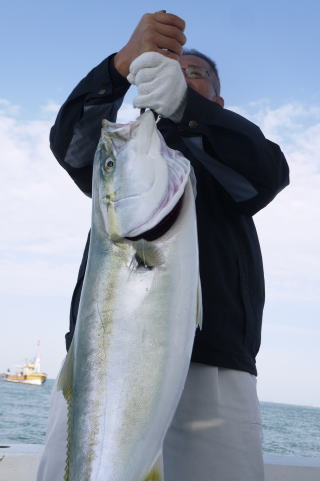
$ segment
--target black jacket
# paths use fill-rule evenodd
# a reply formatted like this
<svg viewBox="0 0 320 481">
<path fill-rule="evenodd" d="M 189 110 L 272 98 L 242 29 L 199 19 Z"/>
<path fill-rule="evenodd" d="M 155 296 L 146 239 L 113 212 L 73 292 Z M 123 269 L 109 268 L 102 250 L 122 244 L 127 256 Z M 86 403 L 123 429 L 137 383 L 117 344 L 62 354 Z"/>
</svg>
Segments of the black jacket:
<svg viewBox="0 0 320 481">
<path fill-rule="evenodd" d="M 169 146 L 183 152 L 193 165 L 197 181 L 197 197 L 196 201 L 200 259 L 200 271 L 203 299 L 203 331 L 197 330 L 192 357 L 192 361 L 228 368 L 242 370 L 256 375 L 255 358 L 260 346 L 262 316 L 264 301 L 264 282 L 262 261 L 259 244 L 252 216 L 270 202 L 290 181 L 287 163 L 279 147 L 265 138 L 259 128 L 239 115 L 221 107 L 188 88 L 186 109 L 179 125 L 163 118 L 158 125 Z M 65 168 L 83 192 L 91 195 L 92 161 L 100 133 L 102 117 L 114 121 L 125 94 L 130 84 L 114 70 L 112 55 L 95 68 L 78 84 L 62 107 L 51 131 L 50 140 L 52 150 L 60 164 Z M 70 331 L 66 336 L 67 349 L 70 344 L 75 326 L 88 249 L 87 243 L 72 300 L 70 316 Z"/>
</svg>

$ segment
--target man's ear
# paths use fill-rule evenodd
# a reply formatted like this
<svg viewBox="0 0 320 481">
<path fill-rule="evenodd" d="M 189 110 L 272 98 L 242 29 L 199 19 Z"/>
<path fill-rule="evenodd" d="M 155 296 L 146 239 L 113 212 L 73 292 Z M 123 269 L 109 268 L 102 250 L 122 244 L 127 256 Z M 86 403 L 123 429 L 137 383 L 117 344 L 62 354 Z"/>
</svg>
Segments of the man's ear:
<svg viewBox="0 0 320 481">
<path fill-rule="evenodd" d="M 218 96 L 216 97 L 215 97 L 214 101 L 219 104 L 223 109 L 224 106 L 224 99 L 222 97 Z"/>
</svg>

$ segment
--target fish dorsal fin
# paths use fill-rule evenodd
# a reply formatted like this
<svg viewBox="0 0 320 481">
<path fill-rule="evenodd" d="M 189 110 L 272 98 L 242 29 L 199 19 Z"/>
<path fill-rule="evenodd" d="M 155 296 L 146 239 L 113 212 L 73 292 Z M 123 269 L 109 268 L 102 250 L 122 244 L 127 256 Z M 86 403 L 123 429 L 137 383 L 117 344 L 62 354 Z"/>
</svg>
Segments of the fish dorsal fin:
<svg viewBox="0 0 320 481">
<path fill-rule="evenodd" d="M 163 466 L 163 461 L 162 454 L 160 454 L 149 472 L 145 477 L 138 481 L 164 481 Z"/>
<path fill-rule="evenodd" d="M 203 316 L 202 303 L 202 297 L 201 282 L 200 277 L 199 275 L 197 294 L 197 301 L 196 320 L 196 326 L 202 329 L 202 320 Z"/>
<path fill-rule="evenodd" d="M 61 370 L 59 376 L 57 383 L 57 390 L 61 390 L 66 400 L 69 400 L 72 394 L 73 378 L 74 351 L 74 343 L 73 340 L 69 349 L 63 365 Z"/>
</svg>

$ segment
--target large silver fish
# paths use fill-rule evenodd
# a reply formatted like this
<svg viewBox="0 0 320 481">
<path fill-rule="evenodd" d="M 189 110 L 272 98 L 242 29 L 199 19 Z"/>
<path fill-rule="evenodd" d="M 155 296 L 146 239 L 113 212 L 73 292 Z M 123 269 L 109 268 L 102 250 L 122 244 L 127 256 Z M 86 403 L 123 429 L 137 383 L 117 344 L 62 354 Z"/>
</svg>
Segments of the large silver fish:
<svg viewBox="0 0 320 481">
<path fill-rule="evenodd" d="M 189 177 L 190 171 L 189 161 L 179 152 L 169 149 L 157 129 L 152 112 L 147 111 L 134 122 L 124 125 L 103 121 L 102 135 L 94 158 L 92 226 L 88 261 L 73 341 L 60 375 L 58 386 L 68 403 L 68 440 L 65 481 L 137 481 L 162 479 L 157 460 L 161 454 L 163 440 L 180 398 L 188 370 L 196 325 L 200 318 L 201 303 L 199 285 L 197 235 L 194 196 Z M 182 196 L 182 206 L 176 221 L 165 234 L 153 241 L 131 239 L 153 228 L 171 211 Z"/>
</svg>

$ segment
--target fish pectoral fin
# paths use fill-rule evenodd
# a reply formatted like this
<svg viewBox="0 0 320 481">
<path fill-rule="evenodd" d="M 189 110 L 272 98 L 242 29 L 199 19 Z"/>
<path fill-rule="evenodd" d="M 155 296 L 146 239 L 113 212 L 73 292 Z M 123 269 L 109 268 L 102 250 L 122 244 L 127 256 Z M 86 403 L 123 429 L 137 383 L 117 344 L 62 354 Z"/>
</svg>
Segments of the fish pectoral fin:
<svg viewBox="0 0 320 481">
<path fill-rule="evenodd" d="M 162 453 L 161 453 L 152 467 L 149 473 L 145 477 L 138 481 L 164 481 L 163 468 L 163 462 Z"/>
<path fill-rule="evenodd" d="M 196 320 L 196 326 L 202 329 L 203 310 L 202 309 L 202 297 L 201 282 L 200 277 L 199 275 L 197 294 L 197 301 Z"/>
<path fill-rule="evenodd" d="M 160 265 L 164 263 L 163 252 L 162 254 L 161 250 L 151 243 L 143 239 L 142 239 L 134 243 L 135 251 L 136 249 L 135 257 L 137 262 L 140 262 L 147 267 L 152 268 Z"/>
<path fill-rule="evenodd" d="M 62 391 L 64 396 L 66 400 L 70 399 L 72 394 L 73 378 L 73 371 L 74 349 L 74 343 L 73 340 L 69 349 L 63 365 L 61 370 L 59 376 L 57 383 L 57 390 Z"/>
</svg>

